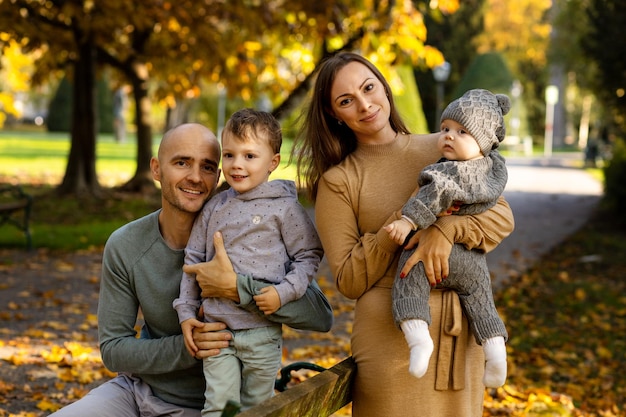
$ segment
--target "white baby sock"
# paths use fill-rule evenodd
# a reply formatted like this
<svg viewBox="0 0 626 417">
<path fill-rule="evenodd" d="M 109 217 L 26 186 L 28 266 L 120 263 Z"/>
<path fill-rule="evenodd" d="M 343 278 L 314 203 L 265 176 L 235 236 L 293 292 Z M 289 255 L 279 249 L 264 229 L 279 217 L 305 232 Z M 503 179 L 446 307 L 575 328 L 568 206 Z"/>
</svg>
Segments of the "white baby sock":
<svg viewBox="0 0 626 417">
<path fill-rule="evenodd" d="M 496 388 L 504 385 L 507 374 L 507 357 L 504 337 L 493 337 L 495 338 L 486 339 L 483 343 L 483 347 L 486 361 L 483 382 L 486 387 L 491 388 Z"/>
<path fill-rule="evenodd" d="M 410 350 L 409 373 L 417 378 L 421 378 L 427 371 L 430 357 L 433 351 L 434 346 L 428 330 L 428 325 L 424 320 L 414 319 L 403 321 L 400 325 Z"/>
</svg>

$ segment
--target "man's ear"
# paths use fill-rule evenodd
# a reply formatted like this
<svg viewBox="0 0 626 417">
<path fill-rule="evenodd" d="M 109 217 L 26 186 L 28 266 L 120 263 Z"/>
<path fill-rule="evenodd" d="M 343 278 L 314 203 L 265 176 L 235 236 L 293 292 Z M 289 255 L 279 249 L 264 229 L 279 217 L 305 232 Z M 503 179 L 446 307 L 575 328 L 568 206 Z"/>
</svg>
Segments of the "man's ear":
<svg viewBox="0 0 626 417">
<path fill-rule="evenodd" d="M 152 157 L 150 161 L 150 169 L 153 179 L 153 180 L 161 182 L 160 181 L 160 167 L 158 159 L 154 157 Z"/>
</svg>

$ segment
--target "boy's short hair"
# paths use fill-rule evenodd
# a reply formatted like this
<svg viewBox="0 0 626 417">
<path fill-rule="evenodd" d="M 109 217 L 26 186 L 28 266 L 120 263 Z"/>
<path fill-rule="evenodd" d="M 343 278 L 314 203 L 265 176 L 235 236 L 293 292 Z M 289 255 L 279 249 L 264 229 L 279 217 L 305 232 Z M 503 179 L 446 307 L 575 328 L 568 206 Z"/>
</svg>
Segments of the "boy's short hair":
<svg viewBox="0 0 626 417">
<path fill-rule="evenodd" d="M 266 140 L 275 153 L 280 153 L 280 149 L 282 144 L 282 132 L 280 124 L 272 114 L 268 112 L 246 108 L 237 111 L 231 115 L 224 128 L 224 131 L 228 131 L 237 137 L 243 140 Z"/>
</svg>

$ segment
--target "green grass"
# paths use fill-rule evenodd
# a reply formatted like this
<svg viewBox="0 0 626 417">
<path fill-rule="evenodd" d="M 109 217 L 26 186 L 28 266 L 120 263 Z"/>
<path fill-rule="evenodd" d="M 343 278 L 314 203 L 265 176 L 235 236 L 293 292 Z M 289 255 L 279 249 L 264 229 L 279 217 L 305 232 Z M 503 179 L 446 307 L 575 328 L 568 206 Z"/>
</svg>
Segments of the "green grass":
<svg viewBox="0 0 626 417">
<path fill-rule="evenodd" d="M 148 196 L 127 196 L 113 192 L 105 199 L 57 197 L 51 192 L 63 179 L 70 147 L 70 139 L 68 133 L 49 133 L 42 131 L 0 131 L 0 183 L 20 183 L 35 199 L 31 225 L 34 247 L 41 248 L 75 250 L 102 246 L 112 231 L 131 220 L 147 214 L 160 206 L 159 192 Z M 116 143 L 112 135 L 98 135 L 95 166 L 101 186 L 110 188 L 123 184 L 131 178 L 136 168 L 136 139 L 130 134 L 126 143 Z M 0 247 L 23 247 L 25 243 L 24 235 L 16 228 L 5 224 L 0 227 Z M 295 165 L 287 166 L 291 144 L 291 140 L 284 140 L 281 155 L 281 166 L 272 174 L 272 179 L 294 179 L 296 175 Z M 154 139 L 153 152 L 156 156 L 160 136 Z"/>
<path fill-rule="evenodd" d="M 66 167 L 70 146 L 70 138 L 68 133 L 59 133 L 11 131 L 0 131 L 0 181 L 9 179 L 22 183 L 59 184 L 62 180 Z M 126 143 L 116 143 L 112 135 L 100 134 L 97 139 L 96 158 L 96 169 L 101 185 L 108 187 L 112 187 L 122 184 L 132 177 L 136 168 L 136 141 L 134 135 L 129 135 Z M 281 164 L 271 178 L 276 179 L 294 179 L 296 175 L 295 165 L 287 166 L 291 149 L 292 140 L 286 139 L 281 150 Z M 155 136 L 153 143 L 153 155 L 157 152 L 160 136 Z"/>
</svg>

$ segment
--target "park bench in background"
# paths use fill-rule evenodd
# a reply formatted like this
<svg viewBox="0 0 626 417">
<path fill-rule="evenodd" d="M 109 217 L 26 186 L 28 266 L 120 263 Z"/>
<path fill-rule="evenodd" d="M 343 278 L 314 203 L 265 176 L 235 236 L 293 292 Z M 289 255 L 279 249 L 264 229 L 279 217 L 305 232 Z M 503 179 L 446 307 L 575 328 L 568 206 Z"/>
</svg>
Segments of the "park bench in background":
<svg viewBox="0 0 626 417">
<path fill-rule="evenodd" d="M 28 249 L 32 249 L 32 242 L 29 224 L 32 205 L 32 197 L 28 194 L 18 185 L 0 184 L 0 226 L 7 224 L 11 224 L 24 232 Z"/>
<path fill-rule="evenodd" d="M 223 412 L 221 417 L 319 417 L 328 416 L 351 402 L 351 388 L 356 369 L 353 357 L 349 357 L 329 369 L 325 369 L 314 364 L 299 362 L 284 367 L 281 371 L 281 376 L 276 382 L 276 389 L 281 392 L 270 399 L 254 407 L 239 413 L 239 405 L 233 402 L 229 402 Z M 291 378 L 291 372 L 300 369 L 312 369 L 320 373 L 286 390 L 286 384 Z"/>
</svg>

